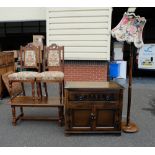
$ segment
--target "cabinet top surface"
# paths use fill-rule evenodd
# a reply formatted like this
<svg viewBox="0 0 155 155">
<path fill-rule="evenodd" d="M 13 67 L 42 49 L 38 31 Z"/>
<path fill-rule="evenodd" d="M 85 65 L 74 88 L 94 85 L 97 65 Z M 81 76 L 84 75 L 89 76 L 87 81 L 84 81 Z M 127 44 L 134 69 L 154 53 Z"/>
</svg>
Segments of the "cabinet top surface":
<svg viewBox="0 0 155 155">
<path fill-rule="evenodd" d="M 124 87 L 115 82 L 91 82 L 81 81 L 83 82 L 79 81 L 81 82 L 77 81 L 79 82 L 66 82 L 65 84 L 65 88 L 68 89 L 124 89 Z"/>
</svg>

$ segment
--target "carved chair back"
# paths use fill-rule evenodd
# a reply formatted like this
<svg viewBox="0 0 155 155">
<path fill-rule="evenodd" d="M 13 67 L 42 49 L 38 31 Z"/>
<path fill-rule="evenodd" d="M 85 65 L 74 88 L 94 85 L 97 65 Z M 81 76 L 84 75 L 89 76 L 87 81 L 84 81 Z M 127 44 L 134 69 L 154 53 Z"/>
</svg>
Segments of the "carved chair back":
<svg viewBox="0 0 155 155">
<path fill-rule="evenodd" d="M 20 51 L 20 58 L 21 70 L 26 69 L 34 69 L 38 71 L 39 73 L 41 70 L 41 57 L 40 52 L 41 54 L 40 47 L 37 47 L 32 44 L 33 43 L 30 43 L 25 46 L 26 47 L 21 46 Z"/>
<path fill-rule="evenodd" d="M 53 44 L 49 46 L 44 48 L 44 71 L 48 70 L 53 71 L 58 71 L 56 70 L 64 72 L 64 46 L 59 46 L 55 44 Z"/>
</svg>

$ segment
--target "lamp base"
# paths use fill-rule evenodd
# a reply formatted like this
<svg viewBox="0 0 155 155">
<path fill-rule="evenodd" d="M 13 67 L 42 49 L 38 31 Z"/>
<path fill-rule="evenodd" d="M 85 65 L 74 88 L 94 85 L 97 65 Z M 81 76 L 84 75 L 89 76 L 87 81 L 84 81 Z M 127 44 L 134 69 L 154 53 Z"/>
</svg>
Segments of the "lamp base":
<svg viewBox="0 0 155 155">
<path fill-rule="evenodd" d="M 126 122 L 122 122 L 122 131 L 126 133 L 134 133 L 139 131 L 139 130 L 136 124 L 132 122 L 131 121 L 127 127 Z"/>
</svg>

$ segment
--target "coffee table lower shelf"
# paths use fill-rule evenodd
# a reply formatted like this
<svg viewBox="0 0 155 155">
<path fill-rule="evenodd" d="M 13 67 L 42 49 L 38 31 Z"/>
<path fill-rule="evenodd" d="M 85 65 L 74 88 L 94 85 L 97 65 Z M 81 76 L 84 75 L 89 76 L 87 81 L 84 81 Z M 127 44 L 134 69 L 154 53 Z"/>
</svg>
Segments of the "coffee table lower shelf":
<svg viewBox="0 0 155 155">
<path fill-rule="evenodd" d="M 16 97 L 11 100 L 12 116 L 12 123 L 15 127 L 18 120 L 39 120 L 54 121 L 58 121 L 61 127 L 63 125 L 64 119 L 64 112 L 63 108 L 64 108 L 63 104 L 60 103 L 60 99 L 58 98 L 48 98 L 44 97 L 41 99 L 39 100 L 37 97 L 34 101 L 31 96 L 19 96 L 17 97 Z M 58 108 L 58 116 L 53 117 L 49 116 L 25 116 L 23 109 L 25 107 L 31 107 L 36 108 L 34 107 L 44 108 L 48 108 L 52 107 Z M 20 109 L 20 113 L 17 117 L 16 114 L 16 108 L 19 107 Z"/>
</svg>

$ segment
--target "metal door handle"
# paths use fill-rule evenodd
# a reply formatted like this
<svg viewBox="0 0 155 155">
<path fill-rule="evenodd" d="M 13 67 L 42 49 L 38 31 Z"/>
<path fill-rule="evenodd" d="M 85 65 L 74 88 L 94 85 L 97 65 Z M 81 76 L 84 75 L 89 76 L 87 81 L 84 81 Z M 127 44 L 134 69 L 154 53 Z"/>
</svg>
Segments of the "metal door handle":
<svg viewBox="0 0 155 155">
<path fill-rule="evenodd" d="M 95 114 L 93 113 L 91 113 L 90 116 L 91 120 L 95 120 L 96 118 Z"/>
</svg>

